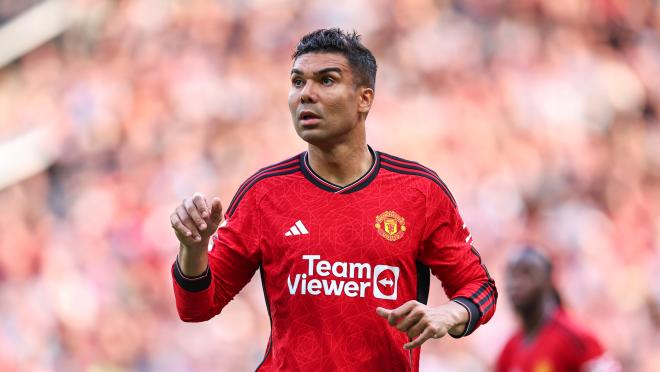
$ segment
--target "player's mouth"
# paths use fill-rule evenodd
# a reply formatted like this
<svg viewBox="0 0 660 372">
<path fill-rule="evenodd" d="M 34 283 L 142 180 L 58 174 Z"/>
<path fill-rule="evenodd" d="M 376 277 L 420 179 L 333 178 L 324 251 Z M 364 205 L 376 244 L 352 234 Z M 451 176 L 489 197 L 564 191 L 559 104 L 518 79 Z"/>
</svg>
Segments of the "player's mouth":
<svg viewBox="0 0 660 372">
<path fill-rule="evenodd" d="M 321 116 L 318 114 L 314 112 L 309 110 L 305 110 L 300 113 L 298 117 L 299 122 L 303 127 L 317 125 L 321 120 Z"/>
</svg>

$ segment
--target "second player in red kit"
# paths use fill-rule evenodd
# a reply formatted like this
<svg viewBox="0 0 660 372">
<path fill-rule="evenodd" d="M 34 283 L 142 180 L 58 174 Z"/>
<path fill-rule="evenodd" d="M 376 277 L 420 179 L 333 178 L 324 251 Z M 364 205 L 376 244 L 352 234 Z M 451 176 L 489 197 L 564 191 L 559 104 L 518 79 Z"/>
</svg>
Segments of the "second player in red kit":
<svg viewBox="0 0 660 372">
<path fill-rule="evenodd" d="M 507 267 L 507 288 L 513 308 L 521 322 L 521 328 L 510 337 L 498 358 L 495 371 L 503 372 L 620 372 L 620 365 L 607 354 L 592 333 L 570 318 L 561 303 L 560 296 L 552 280 L 553 265 L 549 258 L 540 251 L 532 247 L 526 247 L 510 257 Z"/>
<path fill-rule="evenodd" d="M 208 200 L 199 194 L 185 200 L 170 217 L 182 247 L 172 269 L 177 308 L 183 321 L 205 321 L 216 315 L 248 283 L 256 271 L 260 272 L 271 323 L 271 335 L 260 370 L 418 371 L 421 343 L 448 334 L 457 337 L 468 335 L 494 315 L 497 290 L 472 243 L 472 237 L 459 213 L 454 198 L 435 172 L 419 164 L 368 148 L 363 124 L 373 99 L 375 59 L 356 37 L 335 29 L 315 31 L 302 39 L 295 54 L 289 103 L 297 133 L 309 144 L 309 150 L 258 171 L 241 186 L 226 210 L 222 224 L 219 199 Z M 427 305 L 431 273 L 438 278 L 451 301 L 433 309 Z M 211 238 L 210 252 L 205 248 Z"/>
</svg>

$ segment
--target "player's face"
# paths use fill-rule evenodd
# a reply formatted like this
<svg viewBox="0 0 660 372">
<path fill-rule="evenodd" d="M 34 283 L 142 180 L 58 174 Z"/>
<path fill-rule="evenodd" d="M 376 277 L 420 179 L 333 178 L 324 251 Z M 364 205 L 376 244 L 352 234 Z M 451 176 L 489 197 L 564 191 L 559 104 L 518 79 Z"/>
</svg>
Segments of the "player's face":
<svg viewBox="0 0 660 372">
<path fill-rule="evenodd" d="M 548 287 L 549 280 L 546 269 L 542 261 L 537 256 L 523 254 L 512 257 L 507 267 L 506 280 L 506 286 L 509 297 L 514 308 L 518 313 L 524 313 L 536 307 L 543 298 L 545 291 Z"/>
<path fill-rule="evenodd" d="M 288 102 L 295 129 L 298 135 L 307 142 L 316 145 L 326 145 L 341 142 L 350 136 L 360 134 L 355 130 L 360 120 L 360 114 L 367 114 L 373 93 L 369 88 L 356 86 L 353 73 L 347 60 L 343 55 L 335 53 L 308 53 L 297 58 L 293 64 Z"/>
</svg>

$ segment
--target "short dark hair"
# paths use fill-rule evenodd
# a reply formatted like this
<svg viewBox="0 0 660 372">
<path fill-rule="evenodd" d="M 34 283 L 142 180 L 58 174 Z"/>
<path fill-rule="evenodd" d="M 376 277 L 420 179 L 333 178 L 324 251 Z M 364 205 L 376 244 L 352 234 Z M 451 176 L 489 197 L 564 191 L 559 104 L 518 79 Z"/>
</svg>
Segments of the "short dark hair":
<svg viewBox="0 0 660 372">
<path fill-rule="evenodd" d="M 375 89 L 375 81 L 377 69 L 376 60 L 371 51 L 364 46 L 360 41 L 361 36 L 354 31 L 351 33 L 347 33 L 338 28 L 329 28 L 327 29 L 319 29 L 309 33 L 302 37 L 297 46 L 292 56 L 294 60 L 303 55 L 309 53 L 339 53 L 346 57 L 356 79 L 356 84 Z"/>
</svg>

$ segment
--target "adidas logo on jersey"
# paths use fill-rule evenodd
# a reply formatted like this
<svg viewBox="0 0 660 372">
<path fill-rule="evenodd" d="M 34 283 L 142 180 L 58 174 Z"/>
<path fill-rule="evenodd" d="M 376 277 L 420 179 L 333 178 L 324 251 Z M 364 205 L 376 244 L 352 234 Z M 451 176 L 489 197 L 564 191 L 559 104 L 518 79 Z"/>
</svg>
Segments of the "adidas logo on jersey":
<svg viewBox="0 0 660 372">
<path fill-rule="evenodd" d="M 301 220 L 298 220 L 284 235 L 288 237 L 288 236 L 297 235 L 304 235 L 309 234 L 309 232 L 303 224 Z"/>
</svg>

